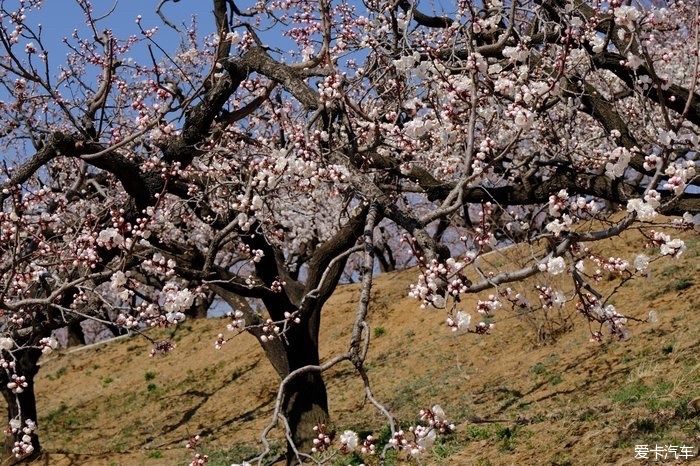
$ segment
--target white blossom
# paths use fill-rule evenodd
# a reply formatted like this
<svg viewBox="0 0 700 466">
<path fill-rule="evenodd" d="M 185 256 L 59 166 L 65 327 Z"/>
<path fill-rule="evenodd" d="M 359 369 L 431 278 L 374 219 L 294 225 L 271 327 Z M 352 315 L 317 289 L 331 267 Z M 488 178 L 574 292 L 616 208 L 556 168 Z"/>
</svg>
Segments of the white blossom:
<svg viewBox="0 0 700 466">
<path fill-rule="evenodd" d="M 553 275 L 557 275 L 565 271 L 566 265 L 564 258 L 560 257 L 553 257 L 549 258 L 546 264 L 546 271 Z"/>
<path fill-rule="evenodd" d="M 647 270 L 650 262 L 650 258 L 648 256 L 641 254 L 640 254 L 635 257 L 634 262 L 634 266 L 637 271 L 643 272 Z"/>
<path fill-rule="evenodd" d="M 349 430 L 345 430 L 340 436 L 340 443 L 346 448 L 351 451 L 356 449 L 359 443 L 359 438 L 357 434 L 353 431 Z"/>
<path fill-rule="evenodd" d="M 115 247 L 119 247 L 124 245 L 124 237 L 120 234 L 116 228 L 107 228 L 99 232 L 97 240 L 97 244 L 108 249 Z"/>
<path fill-rule="evenodd" d="M 11 350 L 14 346 L 14 342 L 12 338 L 6 337 L 0 337 L 0 350 L 4 350 L 7 351 Z"/>
<path fill-rule="evenodd" d="M 127 276 L 121 271 L 116 271 L 112 276 L 110 280 L 110 287 L 115 290 L 119 290 L 125 286 L 127 282 Z"/>
<path fill-rule="evenodd" d="M 50 353 L 58 347 L 58 341 L 53 337 L 45 337 L 38 342 L 41 347 L 43 355 Z"/>
<path fill-rule="evenodd" d="M 556 219 L 546 225 L 546 230 L 552 232 L 556 236 L 560 236 L 562 231 L 568 231 L 573 222 L 571 217 L 567 214 L 562 215 L 562 220 Z"/>
<path fill-rule="evenodd" d="M 627 66 L 633 70 L 637 70 L 638 68 L 644 64 L 644 61 L 640 56 L 630 53 L 627 56 Z"/>
<path fill-rule="evenodd" d="M 637 198 L 629 200 L 627 204 L 627 212 L 636 212 L 638 219 L 642 221 L 649 221 L 655 218 L 657 214 L 653 206 L 649 203 Z"/>
<path fill-rule="evenodd" d="M 466 331 L 470 325 L 471 319 L 471 315 L 462 311 L 458 311 L 456 314 L 455 323 L 458 331 Z"/>
<path fill-rule="evenodd" d="M 180 290 L 177 284 L 172 282 L 168 282 L 163 289 L 165 299 L 164 308 L 169 313 L 177 313 L 188 309 L 192 306 L 195 296 L 189 289 Z M 177 318 L 175 314 L 173 314 L 173 318 Z"/>
<path fill-rule="evenodd" d="M 681 255 L 686 249 L 685 242 L 678 238 L 676 238 L 661 245 L 660 249 L 661 255 L 671 255 L 677 257 Z"/>
<path fill-rule="evenodd" d="M 632 156 L 630 151 L 623 147 L 618 147 L 611 152 L 610 155 L 612 162 L 608 162 L 605 167 L 605 175 L 613 179 L 621 177 L 628 166 Z"/>
<path fill-rule="evenodd" d="M 421 449 L 415 452 L 412 449 L 411 453 L 414 457 L 432 446 L 436 440 L 437 434 L 435 428 L 429 427 L 417 426 L 414 431 L 416 435 L 416 443 Z"/>
<path fill-rule="evenodd" d="M 632 6 L 625 5 L 621 5 L 615 9 L 614 15 L 615 19 L 615 23 L 620 26 L 626 27 L 630 29 L 634 29 L 634 22 L 641 16 L 641 12 L 636 8 Z"/>
</svg>

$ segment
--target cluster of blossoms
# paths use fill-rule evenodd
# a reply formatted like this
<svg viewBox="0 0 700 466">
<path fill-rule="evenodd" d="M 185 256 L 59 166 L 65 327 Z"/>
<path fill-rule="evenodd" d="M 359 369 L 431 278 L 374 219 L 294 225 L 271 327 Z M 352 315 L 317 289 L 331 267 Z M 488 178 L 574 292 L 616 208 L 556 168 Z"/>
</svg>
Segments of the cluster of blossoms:
<svg viewBox="0 0 700 466">
<path fill-rule="evenodd" d="M 311 450 L 312 453 L 317 453 L 326 451 L 330 447 L 332 442 L 332 438 L 330 433 L 328 432 L 325 424 L 322 424 L 313 426 L 313 430 L 316 436 L 313 440 L 313 446 Z M 351 439 L 346 436 L 345 440 L 350 441 Z M 347 442 L 344 446 L 348 448 Z"/>
<path fill-rule="evenodd" d="M 199 447 L 201 442 L 201 438 L 200 435 L 195 435 L 188 440 L 185 445 L 186 448 L 194 451 L 192 459 L 189 466 L 205 466 L 209 463 L 209 459 L 208 455 L 203 454 L 196 451 Z"/>
<path fill-rule="evenodd" d="M 688 183 L 696 174 L 696 162 L 692 160 L 679 160 L 669 164 L 665 170 L 665 174 L 671 177 L 666 182 L 665 188 L 672 190 L 676 195 L 680 195 L 685 189 Z"/>
<path fill-rule="evenodd" d="M 460 310 L 458 310 L 447 317 L 446 322 L 447 326 L 454 332 L 458 332 L 463 333 L 468 331 L 471 321 L 471 315 Z"/>
<path fill-rule="evenodd" d="M 627 211 L 636 213 L 638 219 L 642 221 L 652 221 L 657 215 L 656 209 L 660 206 L 661 194 L 654 190 L 650 190 L 645 194 L 644 199 L 632 199 L 627 202 Z"/>
<path fill-rule="evenodd" d="M 100 231 L 97 237 L 96 242 L 98 245 L 107 249 L 118 248 L 122 248 L 125 244 L 125 239 L 119 231 L 118 229 L 110 227 Z"/>
<path fill-rule="evenodd" d="M 175 268 L 177 264 L 175 260 L 166 258 L 161 253 L 157 252 L 153 254 L 151 259 L 144 260 L 142 263 L 142 268 L 149 273 L 165 277 L 171 277 L 175 275 Z"/>
<path fill-rule="evenodd" d="M 16 439 L 12 448 L 12 452 L 16 458 L 22 458 L 30 454 L 34 451 L 34 447 L 32 444 L 32 436 L 38 427 L 35 422 L 29 419 L 24 419 L 24 427 L 22 427 L 22 421 L 16 418 L 9 421 L 9 431 Z"/>
<path fill-rule="evenodd" d="M 633 154 L 627 148 L 621 147 L 616 147 L 609 155 L 609 159 L 613 161 L 607 163 L 605 167 L 605 174 L 612 179 L 622 177 L 629 164 Z"/>
<path fill-rule="evenodd" d="M 345 430 L 338 438 L 339 445 L 338 450 L 344 454 L 349 454 L 356 451 L 363 455 L 374 455 L 376 451 L 376 440 L 372 435 L 368 435 L 361 443 L 357 433 L 351 430 Z M 314 426 L 314 432 L 317 434 L 313 441 L 314 446 L 311 451 L 313 453 L 320 453 L 328 450 L 332 445 L 332 435 L 328 433 L 324 424 Z"/>
<path fill-rule="evenodd" d="M 606 261 L 601 264 L 604 270 L 613 273 L 622 273 L 628 270 L 630 265 L 628 261 L 622 258 L 616 257 L 609 257 Z"/>
<path fill-rule="evenodd" d="M 475 327 L 474 329 L 474 333 L 481 334 L 489 334 L 491 330 L 495 327 L 495 324 L 484 321 L 480 321 Z"/>
<path fill-rule="evenodd" d="M 419 456 L 425 452 L 435 441 L 438 435 L 446 435 L 452 433 L 455 428 L 454 424 L 447 421 L 444 411 L 438 404 L 429 409 L 424 409 L 419 412 L 420 418 L 426 425 L 422 425 L 410 426 L 408 434 L 402 430 L 397 431 L 389 442 L 396 450 L 407 452 L 410 456 L 415 457 Z"/>
<path fill-rule="evenodd" d="M 299 317 L 296 317 L 296 311 L 293 316 L 290 312 L 285 312 L 285 319 L 279 322 L 275 322 L 271 319 L 267 319 L 261 328 L 264 334 L 260 336 L 260 340 L 265 343 L 273 340 L 286 332 L 288 323 L 298 323 L 301 321 Z"/>
<path fill-rule="evenodd" d="M 585 197 L 579 196 L 569 202 L 569 195 L 567 189 L 563 189 L 554 195 L 550 195 L 548 206 L 549 213 L 554 219 L 545 225 L 545 229 L 558 237 L 565 231 L 569 231 L 576 220 L 585 216 L 593 216 L 599 212 L 599 208 L 595 200 L 586 200 Z"/>
<path fill-rule="evenodd" d="M 376 452 L 376 445 L 377 441 L 371 434 L 366 436 L 361 445 L 359 449 L 360 453 L 364 455 L 374 455 Z"/>
<path fill-rule="evenodd" d="M 250 261 L 254 263 L 259 263 L 264 256 L 264 252 L 260 249 L 252 249 L 247 245 L 242 243 L 237 246 L 237 250 L 241 255 L 245 256 L 250 257 Z M 246 215 L 241 213 L 238 217 L 239 224 L 242 225 L 250 220 Z"/>
<path fill-rule="evenodd" d="M 158 355 L 163 355 L 168 353 L 175 349 L 176 345 L 172 341 L 168 340 L 158 341 L 153 343 L 151 350 L 149 354 L 150 357 L 154 357 Z"/>
<path fill-rule="evenodd" d="M 52 336 L 50 337 L 45 337 L 39 340 L 39 346 L 41 349 L 43 354 L 47 354 L 50 353 L 58 347 L 58 343 L 57 339 Z"/>
<path fill-rule="evenodd" d="M 10 377 L 10 381 L 7 384 L 7 388 L 9 388 L 13 393 L 17 394 L 22 393 L 24 389 L 28 387 L 28 383 L 25 376 L 20 376 L 16 374 L 12 374 Z"/>
<path fill-rule="evenodd" d="M 569 195 L 566 189 L 562 189 L 556 194 L 550 195 L 548 204 L 549 214 L 554 217 L 559 217 L 563 212 L 566 208 Z"/>
<path fill-rule="evenodd" d="M 109 285 L 110 289 L 117 297 L 123 301 L 127 301 L 133 295 L 132 291 L 126 288 L 129 280 L 126 274 L 121 271 L 117 271 L 111 276 Z"/>
<path fill-rule="evenodd" d="M 618 5 L 614 10 L 614 19 L 616 24 L 624 27 L 630 30 L 634 30 L 636 26 L 635 23 L 640 17 L 642 13 L 634 6 L 624 5 Z"/>
<path fill-rule="evenodd" d="M 238 310 L 234 310 L 226 313 L 223 317 L 231 320 L 227 325 L 227 330 L 231 332 L 238 332 L 243 331 L 246 327 L 245 315 L 242 311 Z M 215 341 L 214 346 L 217 350 L 221 349 L 228 340 L 222 333 L 219 333 Z M 268 341 L 267 336 L 265 341 Z"/>
<path fill-rule="evenodd" d="M 137 317 L 120 313 L 115 320 L 116 324 L 128 330 L 138 327 L 140 323 Z"/>
<path fill-rule="evenodd" d="M 233 310 L 233 311 L 226 313 L 225 317 L 231 319 L 231 322 L 227 325 L 227 329 L 231 332 L 244 329 L 246 324 L 244 317 L 244 313 L 239 310 Z"/>
<path fill-rule="evenodd" d="M 566 262 L 563 257 L 557 256 L 559 257 L 549 257 L 546 262 L 543 262 L 538 265 L 539 270 L 544 272 L 545 271 L 553 275 L 557 275 L 563 273 L 566 269 Z"/>
<path fill-rule="evenodd" d="M 566 300 L 566 296 L 560 290 L 555 290 L 548 286 L 538 285 L 535 287 L 539 293 L 538 297 L 542 303 L 542 307 L 545 309 L 556 307 L 561 307 L 565 304 Z"/>
<path fill-rule="evenodd" d="M 472 172 L 475 175 L 479 175 L 484 172 L 485 167 L 487 167 L 486 159 L 493 151 L 495 146 L 495 142 L 493 139 L 486 137 L 480 142 L 479 149 L 475 156 L 471 166 Z"/>
<path fill-rule="evenodd" d="M 268 318 L 262 326 L 263 335 L 261 335 L 260 340 L 264 343 L 274 340 L 282 331 L 282 328 L 278 325 L 271 319 Z"/>
<path fill-rule="evenodd" d="M 341 88 L 344 76 L 340 74 L 335 74 L 326 77 L 323 81 L 319 83 L 319 89 L 320 99 L 323 104 L 328 105 L 335 101 L 342 100 L 342 93 Z"/>
<path fill-rule="evenodd" d="M 590 321 L 594 321 L 606 326 L 611 335 L 618 337 L 620 339 L 624 339 L 628 337 L 628 332 L 624 325 L 626 324 L 627 318 L 616 310 L 615 306 L 611 304 L 604 304 L 596 297 L 589 293 L 585 293 L 576 304 L 576 309 Z M 600 342 L 603 338 L 603 334 L 599 330 L 592 333 L 592 341 Z"/>
<path fill-rule="evenodd" d="M 286 285 L 286 281 L 278 279 L 272 282 L 270 286 L 271 291 L 275 292 L 276 293 L 281 293 Z"/>
<path fill-rule="evenodd" d="M 389 446 L 407 454 L 412 457 L 418 457 L 431 447 L 439 435 L 448 435 L 455 431 L 455 425 L 447 420 L 444 410 L 438 405 L 428 409 L 420 409 L 419 414 L 421 424 L 411 426 L 407 432 L 400 430 L 395 433 L 389 441 Z M 356 452 L 362 455 L 372 455 L 376 454 L 377 439 L 371 435 L 367 435 L 362 441 L 357 433 L 351 430 L 345 430 L 338 437 L 337 450 L 344 455 Z M 328 451 L 334 447 L 334 434 L 328 431 L 325 424 L 320 424 L 313 427 L 315 435 L 311 452 L 316 455 Z"/>
<path fill-rule="evenodd" d="M 160 305 L 156 302 L 141 301 L 133 308 L 134 314 L 119 313 L 115 320 L 116 324 L 127 329 L 137 328 L 142 325 L 148 327 L 165 327 L 177 325 L 186 319 L 186 311 L 192 307 L 197 296 L 202 296 L 203 292 L 202 287 L 197 287 L 192 291 L 186 288 L 182 289 L 173 280 L 165 284 L 160 292 L 155 291 L 156 297 L 160 296 Z M 117 291 L 116 296 L 123 300 L 127 300 L 134 293 L 127 289 L 120 289 L 128 282 L 125 274 L 118 272 L 113 274 L 110 283 L 110 290 Z"/>
<path fill-rule="evenodd" d="M 480 250 L 496 246 L 496 239 L 493 233 L 491 221 L 495 210 L 495 205 L 490 202 L 481 203 L 481 208 L 478 213 L 478 221 L 479 225 L 473 228 L 471 239 L 472 243 Z M 476 254 L 475 252 L 471 251 L 466 257 L 471 260 Z M 461 237 L 460 240 L 466 242 L 465 237 Z"/>
<path fill-rule="evenodd" d="M 188 289 L 181 289 L 177 283 L 171 281 L 165 284 L 161 292 L 161 295 L 164 301 L 163 303 L 163 307 L 166 312 L 166 319 L 168 323 L 175 324 L 182 322 L 185 318 L 185 314 L 181 311 L 187 311 L 194 303 L 196 295 Z"/>
<path fill-rule="evenodd" d="M 0 337 L 0 350 L 9 351 L 15 346 L 15 343 L 13 339 L 9 337 Z"/>
<path fill-rule="evenodd" d="M 693 230 L 700 231 L 700 214 L 696 214 L 694 215 L 687 211 L 681 218 L 676 218 L 672 220 L 672 222 L 675 228 L 683 230 Z"/>
<path fill-rule="evenodd" d="M 545 226 L 546 230 L 552 233 L 556 236 L 560 236 L 563 231 L 568 231 L 573 223 L 573 220 L 571 216 L 567 214 L 563 214 L 561 219 L 555 219 L 550 222 Z"/>
<path fill-rule="evenodd" d="M 651 232 L 652 236 L 648 246 L 655 247 L 659 247 L 661 255 L 674 257 L 677 258 L 687 249 L 684 241 L 678 238 L 672 239 L 668 234 L 652 230 Z"/>
<path fill-rule="evenodd" d="M 440 434 L 448 434 L 454 431 L 455 425 L 447 421 L 444 410 L 438 405 L 434 405 L 431 409 L 423 409 L 419 411 L 420 420 L 428 424 L 426 427 L 435 429 Z"/>
<path fill-rule="evenodd" d="M 502 304 L 496 295 L 489 295 L 486 300 L 478 300 L 476 309 L 478 313 L 486 317 L 491 317 L 495 311 L 501 308 Z"/>
<path fill-rule="evenodd" d="M 418 283 L 410 285 L 409 297 L 422 301 L 422 309 L 429 305 L 438 308 L 444 308 L 446 303 L 443 295 L 444 283 L 450 296 L 457 296 L 467 291 L 469 284 L 468 279 L 462 272 L 467 263 L 450 258 L 443 263 L 433 260 L 418 277 Z"/>
</svg>

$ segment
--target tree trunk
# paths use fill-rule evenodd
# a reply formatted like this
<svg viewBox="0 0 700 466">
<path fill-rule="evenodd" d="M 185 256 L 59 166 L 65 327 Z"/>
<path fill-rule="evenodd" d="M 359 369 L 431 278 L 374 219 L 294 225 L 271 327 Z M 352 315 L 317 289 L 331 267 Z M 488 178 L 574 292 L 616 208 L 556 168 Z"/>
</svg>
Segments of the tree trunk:
<svg viewBox="0 0 700 466">
<path fill-rule="evenodd" d="M 318 336 L 320 320 L 320 307 L 312 312 L 310 317 L 298 324 L 292 324 L 285 337 L 262 342 L 261 338 L 264 334 L 260 324 L 262 322 L 244 298 L 217 285 L 211 285 L 214 292 L 225 301 L 231 308 L 243 311 L 246 317 L 246 325 L 250 325 L 248 330 L 259 342 L 266 356 L 282 380 L 296 369 L 309 365 L 319 365 Z M 328 401 L 325 383 L 319 372 L 307 372 L 292 379 L 285 387 L 285 393 L 282 403 L 282 411 L 289 425 L 294 446 L 299 453 L 309 454 L 313 446 L 313 440 L 317 435 L 313 429 L 316 425 L 329 423 Z M 299 464 L 291 444 L 287 446 L 287 465 Z M 283 311 L 278 308 L 274 314 L 282 315 Z"/>
<path fill-rule="evenodd" d="M 328 423 L 329 419 L 328 401 L 325 383 L 320 372 L 312 371 L 297 375 L 286 385 L 282 408 L 289 425 L 294 446 L 299 453 L 310 454 L 314 445 L 313 441 L 317 434 L 314 430 L 315 426 Z M 319 364 L 318 343 L 317 338 L 313 339 L 303 328 L 294 335 L 289 335 L 289 346 L 287 346 L 287 357 L 289 362 L 290 372 L 305 366 Z M 288 445 L 287 458 L 287 464 L 291 466 L 298 464 L 292 445 Z"/>
<path fill-rule="evenodd" d="M 15 355 L 17 364 L 16 368 L 17 374 L 26 378 L 27 385 L 21 393 L 16 394 L 7 388 L 7 375 L 2 377 L 0 389 L 7 404 L 7 422 L 13 419 L 19 419 L 24 429 L 26 420 L 30 420 L 38 424 L 34 379 L 39 367 L 37 363 L 41 355 L 41 350 L 34 348 L 16 350 Z M 17 436 L 7 435 L 5 439 L 3 456 L 4 460 L 3 464 L 17 464 L 38 457 L 41 452 L 41 447 L 36 429 L 31 435 L 31 443 L 34 449 L 32 453 L 21 459 L 15 459 L 12 450 L 15 440 L 22 437 L 22 433 Z"/>
<path fill-rule="evenodd" d="M 71 321 L 67 327 L 67 346 L 70 347 L 85 345 L 86 341 L 84 329 L 82 327 L 82 321 L 76 319 Z"/>
</svg>

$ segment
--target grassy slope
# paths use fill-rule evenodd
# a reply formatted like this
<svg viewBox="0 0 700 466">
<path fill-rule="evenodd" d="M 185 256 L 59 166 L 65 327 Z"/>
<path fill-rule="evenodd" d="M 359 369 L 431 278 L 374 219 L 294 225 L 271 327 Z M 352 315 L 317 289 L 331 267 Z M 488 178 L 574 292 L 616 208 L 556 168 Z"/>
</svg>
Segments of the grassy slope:
<svg viewBox="0 0 700 466">
<path fill-rule="evenodd" d="M 635 443 L 670 443 L 700 446 L 700 418 L 687 403 L 700 395 L 699 245 L 697 237 L 689 236 L 689 249 L 680 260 L 665 259 L 654 264 L 652 278 L 633 281 L 613 299 L 622 311 L 643 319 L 651 308 L 659 312 L 659 324 L 631 324 L 632 338 L 625 342 L 591 343 L 584 320 L 569 310 L 575 326 L 554 344 L 537 345 L 532 326 L 507 310 L 498 311 L 501 319 L 491 336 L 454 336 L 444 327 L 444 313 L 423 310 L 405 295 L 409 284 L 415 279 L 415 270 L 379 276 L 370 321 L 374 336 L 367 365 L 377 398 L 386 402 L 403 421 L 412 422 L 419 408 L 439 402 L 458 425 L 456 434 L 436 446 L 427 458 L 427 464 L 502 465 L 633 464 Z M 269 418 L 277 380 L 252 337 L 242 335 L 216 352 L 213 347 L 216 334 L 224 329 L 224 321 L 187 322 L 177 333 L 177 350 L 167 357 L 151 359 L 147 355 L 150 346 L 140 339 L 129 339 L 45 360 L 38 379 L 41 435 L 49 453 L 48 464 L 113 465 L 162 465 L 187 464 L 188 452 L 182 447 L 189 435 L 203 431 L 213 465 L 226 465 L 254 452 L 256 437 Z M 327 374 L 333 419 L 343 428 L 378 432 L 383 421 L 372 408 L 364 404 L 359 383 L 349 366 L 339 366 Z M 328 358 L 346 348 L 358 296 L 358 286 L 342 286 L 325 307 L 321 354 Z M 632 259 L 633 249 L 620 239 L 603 245 L 603 251 Z M 474 297 L 464 307 L 473 310 Z"/>
</svg>

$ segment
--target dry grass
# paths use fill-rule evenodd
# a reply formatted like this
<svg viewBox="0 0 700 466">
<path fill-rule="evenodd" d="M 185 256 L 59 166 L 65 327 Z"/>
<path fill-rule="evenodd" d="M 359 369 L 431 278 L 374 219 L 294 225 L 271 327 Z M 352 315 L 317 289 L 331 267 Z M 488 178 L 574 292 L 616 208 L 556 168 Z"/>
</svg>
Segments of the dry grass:
<svg viewBox="0 0 700 466">
<path fill-rule="evenodd" d="M 668 443 L 700 446 L 700 419 L 688 402 L 700 396 L 698 256 L 700 252 L 697 237 L 692 237 L 686 254 L 680 259 L 655 262 L 652 278 L 635 280 L 613 299 L 620 310 L 643 319 L 651 309 L 659 311 L 659 324 L 634 324 L 630 341 L 590 344 L 586 323 L 569 309 L 575 326 L 552 344 L 540 345 L 530 323 L 502 310 L 494 333 L 488 336 L 454 336 L 444 325 L 443 313 L 423 310 L 405 295 L 409 284 L 415 279 L 415 271 L 386 274 L 377 278 L 370 323 L 374 336 L 367 365 L 377 398 L 386 402 L 403 422 L 412 422 L 419 408 L 439 402 L 458 424 L 456 434 L 435 446 L 423 464 L 468 465 L 586 465 L 633 463 L 635 443 Z M 147 343 L 134 338 L 47 360 L 39 373 L 38 388 L 41 433 L 51 465 L 164 465 L 187 464 L 189 456 L 183 445 L 190 435 L 203 432 L 213 465 L 228 465 L 252 453 L 261 428 L 268 421 L 278 381 L 253 338 L 244 334 L 217 352 L 212 344 L 224 325 L 220 320 L 188 322 L 177 333 L 177 351 L 164 358 L 149 359 Z M 349 366 L 340 365 L 327 374 L 332 417 L 341 428 L 381 432 L 383 419 L 363 400 L 360 383 Z M 322 355 L 327 358 L 346 349 L 358 297 L 358 286 L 342 286 L 323 309 Z M 603 244 L 601 251 L 631 258 L 637 245 L 620 240 Z M 467 309 L 473 308 L 476 296 L 464 303 Z M 542 283 L 542 276 L 529 283 Z"/>
</svg>

